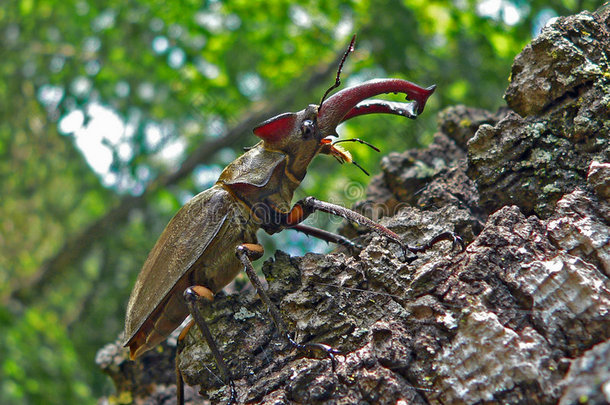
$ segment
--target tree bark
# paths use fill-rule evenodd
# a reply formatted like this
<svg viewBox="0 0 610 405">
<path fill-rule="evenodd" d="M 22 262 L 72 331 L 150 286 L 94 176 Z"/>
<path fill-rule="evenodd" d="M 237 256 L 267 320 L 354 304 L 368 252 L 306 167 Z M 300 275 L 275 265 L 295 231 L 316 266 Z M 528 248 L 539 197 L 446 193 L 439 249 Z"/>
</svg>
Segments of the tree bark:
<svg viewBox="0 0 610 405">
<path fill-rule="evenodd" d="M 428 149 L 391 154 L 382 159 L 383 173 L 372 180 L 367 199 L 355 207 L 395 231 L 409 244 L 423 243 L 442 231 L 457 231 L 469 244 L 464 252 L 451 251 L 450 243 L 443 243 L 412 261 L 404 261 L 399 247 L 365 230 L 347 224 L 342 231 L 365 247 L 355 254 L 340 248 L 328 255 L 309 254 L 293 258 L 279 251 L 263 267 L 271 296 L 299 342 L 321 342 L 340 350 L 334 370 L 329 359 L 316 353 L 303 353 L 291 348 L 277 333 L 261 301 L 250 291 L 219 297 L 203 310 L 234 377 L 240 402 L 269 404 L 546 403 L 610 403 L 610 135 L 610 8 L 595 14 L 586 12 L 556 20 L 516 57 L 506 98 L 509 108 L 493 113 L 462 106 L 452 107 L 439 114 L 439 132 Z M 115 379 L 118 395 L 138 403 L 172 403 L 175 391 L 171 369 L 176 340 L 172 340 L 136 362 L 127 362 L 125 351 L 112 343 L 98 353 L 98 364 Z M 198 387 L 204 397 L 215 404 L 227 400 L 227 388 L 220 382 L 212 356 L 196 328 L 192 328 L 179 353 L 179 365 L 187 383 Z M 187 396 L 193 404 L 204 400 L 193 390 Z"/>
</svg>

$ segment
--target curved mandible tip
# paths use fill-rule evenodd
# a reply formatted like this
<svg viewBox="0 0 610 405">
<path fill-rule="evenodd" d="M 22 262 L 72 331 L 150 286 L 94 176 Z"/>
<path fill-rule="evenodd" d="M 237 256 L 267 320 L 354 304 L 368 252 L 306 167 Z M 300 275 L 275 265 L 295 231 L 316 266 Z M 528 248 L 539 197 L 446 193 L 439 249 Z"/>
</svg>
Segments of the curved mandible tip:
<svg viewBox="0 0 610 405">
<path fill-rule="evenodd" d="M 341 90 L 328 98 L 320 108 L 318 114 L 318 124 L 323 133 L 332 133 L 338 124 L 347 119 L 355 116 L 372 113 L 388 113 L 409 116 L 416 116 L 422 113 L 428 98 L 435 92 L 436 85 L 424 88 L 406 80 L 398 79 L 376 79 Z M 360 111 L 352 111 L 360 102 L 374 96 L 387 93 L 403 93 L 415 104 L 408 106 L 412 103 L 396 103 L 380 100 L 376 100 L 362 106 Z"/>
</svg>

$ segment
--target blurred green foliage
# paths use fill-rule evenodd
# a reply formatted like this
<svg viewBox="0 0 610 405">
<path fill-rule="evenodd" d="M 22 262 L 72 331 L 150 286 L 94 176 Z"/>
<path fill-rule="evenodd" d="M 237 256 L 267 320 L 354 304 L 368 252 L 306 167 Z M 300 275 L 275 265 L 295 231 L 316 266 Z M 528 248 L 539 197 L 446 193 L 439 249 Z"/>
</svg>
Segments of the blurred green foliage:
<svg viewBox="0 0 610 405">
<path fill-rule="evenodd" d="M 0 403 L 54 404 L 95 403 L 98 396 L 113 392 L 110 383 L 94 365 L 95 352 L 122 330 L 126 301 L 141 264 L 169 219 L 189 197 L 210 186 L 221 169 L 256 138 L 247 132 L 228 143 L 221 140 L 247 113 L 262 110 L 283 97 L 291 101 L 280 107 L 294 111 L 317 101 L 334 79 L 332 62 L 345 47 L 352 32 L 358 32 L 358 43 L 343 72 L 345 85 L 377 77 L 402 77 L 423 85 L 439 85 L 424 115 L 415 122 L 389 116 L 359 118 L 340 129 L 343 136 L 366 138 L 387 153 L 426 144 L 434 133 L 436 111 L 457 102 L 493 110 L 502 105 L 512 59 L 550 17 L 596 8 L 602 2 L 571 0 L 558 2 L 511 0 L 313 1 L 295 3 L 281 0 L 260 3 L 247 1 L 160 1 L 12 0 L 0 9 L 0 248 Z M 322 156 L 315 161 L 297 197 L 311 195 L 348 205 L 363 197 L 366 178 L 357 168 L 340 165 Z M 291 231 L 273 238 L 279 247 L 295 254 L 325 248 Z M 380 156 L 363 146 L 350 145 L 357 161 L 375 174 Z M 211 155 L 179 176 L 171 176 L 198 147 Z M 329 65 L 331 73 L 309 85 L 304 85 L 316 69 Z M 275 244 L 265 237 L 268 252 Z"/>
</svg>

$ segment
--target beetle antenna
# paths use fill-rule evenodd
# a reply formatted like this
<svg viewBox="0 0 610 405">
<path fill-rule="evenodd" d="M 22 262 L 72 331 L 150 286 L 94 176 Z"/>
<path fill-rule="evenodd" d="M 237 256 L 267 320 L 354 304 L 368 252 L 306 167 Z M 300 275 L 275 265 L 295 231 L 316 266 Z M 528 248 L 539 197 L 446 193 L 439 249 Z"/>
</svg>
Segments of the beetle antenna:
<svg viewBox="0 0 610 405">
<path fill-rule="evenodd" d="M 355 161 L 352 161 L 353 164 L 360 169 L 368 176 L 370 176 L 370 174 L 360 165 Z"/>
<path fill-rule="evenodd" d="M 356 34 L 354 34 L 349 45 L 342 58 L 337 71 L 335 83 L 331 87 L 327 89 L 322 98 L 319 104 L 319 108 L 321 107 L 328 94 L 333 90 L 338 87 L 341 83 L 340 75 L 345 61 L 350 52 L 354 51 L 354 45 L 356 37 Z"/>
<path fill-rule="evenodd" d="M 357 138 L 349 138 L 351 139 L 346 139 L 338 140 L 332 143 L 332 145 L 335 145 L 342 142 L 357 142 L 364 145 L 369 146 L 369 147 L 377 152 L 380 152 L 380 149 L 369 143 L 361 139 Z"/>
</svg>

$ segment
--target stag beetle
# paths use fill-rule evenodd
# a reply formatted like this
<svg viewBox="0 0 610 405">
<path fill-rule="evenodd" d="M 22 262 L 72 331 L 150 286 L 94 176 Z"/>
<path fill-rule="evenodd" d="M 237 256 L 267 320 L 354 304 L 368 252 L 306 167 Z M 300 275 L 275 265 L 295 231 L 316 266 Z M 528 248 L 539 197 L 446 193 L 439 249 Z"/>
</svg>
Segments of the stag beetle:
<svg viewBox="0 0 610 405">
<path fill-rule="evenodd" d="M 271 234 L 290 228 L 326 241 L 354 247 L 354 243 L 345 237 L 300 223 L 316 210 L 337 215 L 369 228 L 400 246 L 405 256 L 407 251 L 415 253 L 424 251 L 442 239 L 461 243 L 461 238 L 447 231 L 420 247 L 412 247 L 402 242 L 396 233 L 360 214 L 347 208 L 308 197 L 291 206 L 294 191 L 304 178 L 308 165 L 317 154 L 328 154 L 341 161 L 354 163 L 349 152 L 335 144 L 346 141 L 366 142 L 356 139 L 331 142 L 330 137 L 337 137 L 336 128 L 343 121 L 366 114 L 383 113 L 400 115 L 413 119 L 423 112 L 427 99 L 435 91 L 435 86 L 424 88 L 402 79 L 377 79 L 344 89 L 326 99 L 327 95 L 340 85 L 340 76 L 343 64 L 354 47 L 354 36 L 340 63 L 334 84 L 325 93 L 319 105 L 310 105 L 300 112 L 281 114 L 258 125 L 252 132 L 262 140 L 226 167 L 213 187 L 195 196 L 183 206 L 168 224 L 145 261 L 128 302 L 124 337 L 133 360 L 162 341 L 183 322 L 190 312 L 193 319 L 181 334 L 180 340 L 194 323 L 199 327 L 209 346 L 224 380 L 230 387 L 230 404 L 236 400 L 236 391 L 227 366 L 198 308 L 198 301 L 209 301 L 244 268 L 250 280 L 267 307 L 279 331 L 296 348 L 315 348 L 323 351 L 334 360 L 335 349 L 320 343 L 301 344 L 294 341 L 286 329 L 278 310 L 270 300 L 255 273 L 252 262 L 263 255 L 263 247 L 257 243 L 256 231 L 260 228 Z M 383 93 L 404 93 L 411 102 L 392 102 L 384 100 L 364 100 Z M 177 366 L 178 403 L 183 403 L 183 381 Z"/>
</svg>

